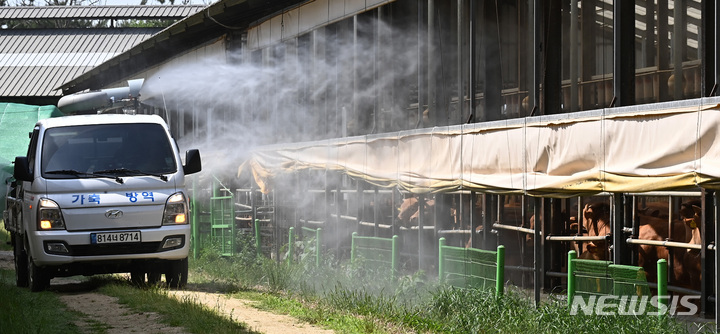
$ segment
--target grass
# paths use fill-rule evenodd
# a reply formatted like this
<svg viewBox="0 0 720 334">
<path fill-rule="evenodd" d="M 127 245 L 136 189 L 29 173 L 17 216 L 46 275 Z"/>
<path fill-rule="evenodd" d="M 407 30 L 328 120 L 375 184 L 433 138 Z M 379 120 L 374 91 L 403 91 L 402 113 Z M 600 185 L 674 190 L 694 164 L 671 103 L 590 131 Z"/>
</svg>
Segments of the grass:
<svg viewBox="0 0 720 334">
<path fill-rule="evenodd" d="M 182 327 L 192 333 L 258 333 L 249 329 L 248 324 L 240 323 L 219 314 L 214 310 L 190 298 L 184 298 L 178 299 L 168 295 L 168 291 L 157 287 L 138 288 L 132 285 L 127 280 L 115 279 L 110 282 L 101 286 L 98 292 L 119 298 L 120 303 L 126 305 L 136 311 L 147 312 L 155 312 L 161 315 L 164 323 L 171 326 Z"/>
<path fill-rule="evenodd" d="M 0 330 L 4 333 L 78 333 L 78 328 L 73 322 L 79 318 L 77 314 L 66 309 L 56 294 L 49 292 L 32 293 L 27 289 L 16 288 L 14 272 L 9 270 L 0 270 L 0 307 Z"/>
<path fill-rule="evenodd" d="M 338 333 L 403 333 L 412 332 L 435 333 L 571 333 L 582 332 L 663 333 L 688 333 L 688 324 L 671 317 L 661 318 L 654 316 L 604 316 L 570 315 L 564 301 L 551 298 L 536 307 L 526 292 L 508 287 L 505 295 L 498 297 L 488 290 L 461 289 L 440 285 L 420 272 L 393 280 L 383 273 L 363 268 L 361 262 L 353 264 L 328 259 L 317 268 L 312 260 L 293 264 L 255 257 L 254 249 L 231 258 L 219 256 L 215 250 L 207 249 L 197 258 L 190 261 L 190 288 L 205 291 L 220 291 L 236 298 L 255 301 L 254 306 L 260 309 L 292 316 L 314 325 L 331 329 Z M 174 299 L 166 289 L 155 287 L 138 288 L 118 276 L 100 276 L 90 279 L 88 289 L 116 297 L 124 304 L 138 312 L 157 312 L 167 325 L 182 327 L 193 333 L 253 333 L 246 324 L 239 323 L 209 307 L 189 298 Z M 79 330 L 73 322 L 83 316 L 67 310 L 53 292 L 31 293 L 27 290 L 14 287 L 14 272 L 3 269 L 0 273 L 0 328 L 7 333 L 74 333 Z M 101 333 L 107 330 L 102 323 L 89 323 L 91 330 Z M 714 323 L 701 327 L 693 332 L 714 332 Z"/>
<path fill-rule="evenodd" d="M 206 281 L 215 284 L 225 282 L 236 298 L 256 300 L 259 308 L 290 315 L 308 322 L 343 333 L 393 333 L 416 332 L 441 333 L 519 333 L 523 332 L 540 333 L 611 332 L 636 333 L 688 333 L 688 324 L 671 317 L 613 315 L 607 316 L 570 315 L 565 301 L 551 298 L 537 307 L 524 291 L 508 288 L 505 295 L 496 298 L 490 290 L 461 289 L 440 285 L 432 279 L 427 279 L 421 272 L 392 281 L 380 273 L 369 271 L 356 265 L 329 260 L 318 269 L 311 263 L 291 264 L 260 259 L 227 258 L 213 255 L 209 249 L 190 265 L 193 271 L 204 274 Z M 714 332 L 714 324 L 709 324 L 692 332 Z M 265 292 L 257 295 L 256 289 Z"/>
<path fill-rule="evenodd" d="M 2 224 L 0 224 L 0 250 L 12 250 L 12 248 L 10 244 L 9 243 L 10 239 L 10 235 L 8 231 L 4 229 L 4 221 L 1 220 L 0 221 L 2 221 Z"/>
</svg>

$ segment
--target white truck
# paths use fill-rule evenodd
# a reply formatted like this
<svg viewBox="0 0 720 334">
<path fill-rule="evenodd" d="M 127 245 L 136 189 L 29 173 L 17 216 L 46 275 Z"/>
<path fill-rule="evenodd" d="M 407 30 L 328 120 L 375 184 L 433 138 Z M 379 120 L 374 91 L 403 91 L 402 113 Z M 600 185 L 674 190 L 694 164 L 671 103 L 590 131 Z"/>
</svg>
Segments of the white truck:
<svg viewBox="0 0 720 334">
<path fill-rule="evenodd" d="M 132 281 L 139 284 L 145 282 L 158 283 L 164 273 L 168 286 L 182 288 L 187 281 L 190 232 L 188 196 L 185 190 L 185 175 L 201 171 L 200 153 L 197 149 L 187 150 L 183 166 L 178 148 L 162 118 L 155 115 L 105 115 L 66 116 L 41 120 L 34 126 L 26 156 L 15 158 L 13 180 L 8 187 L 6 209 L 3 213 L 5 227 L 10 233 L 13 247 L 17 286 L 39 291 L 46 289 L 53 277 L 129 272 Z"/>
</svg>

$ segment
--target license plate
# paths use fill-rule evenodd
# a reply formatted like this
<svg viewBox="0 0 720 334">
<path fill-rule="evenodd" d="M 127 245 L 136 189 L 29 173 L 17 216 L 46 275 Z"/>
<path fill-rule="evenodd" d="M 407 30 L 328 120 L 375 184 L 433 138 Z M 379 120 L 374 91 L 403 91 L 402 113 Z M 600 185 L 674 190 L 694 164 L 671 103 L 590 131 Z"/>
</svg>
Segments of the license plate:
<svg viewBox="0 0 720 334">
<path fill-rule="evenodd" d="M 128 231 L 124 232 L 119 232 L 97 233 L 91 233 L 91 243 L 94 244 L 122 243 L 128 243 L 141 242 L 141 236 L 140 231 Z"/>
</svg>

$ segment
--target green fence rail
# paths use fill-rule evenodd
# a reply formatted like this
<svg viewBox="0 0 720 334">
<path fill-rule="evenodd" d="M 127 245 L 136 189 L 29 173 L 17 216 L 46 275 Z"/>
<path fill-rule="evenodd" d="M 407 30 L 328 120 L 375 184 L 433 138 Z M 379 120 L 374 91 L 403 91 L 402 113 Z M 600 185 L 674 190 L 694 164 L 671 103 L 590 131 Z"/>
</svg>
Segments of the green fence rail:
<svg viewBox="0 0 720 334">
<path fill-rule="evenodd" d="M 643 267 L 624 265 L 616 265 L 609 261 L 577 259 L 577 254 L 575 250 L 568 252 L 568 307 L 571 307 L 576 295 L 582 297 L 613 295 L 618 296 L 650 296 L 651 294 Z M 667 310 L 667 262 L 664 258 L 657 262 L 658 279 L 657 286 L 658 303 L 663 305 Z"/>
<path fill-rule="evenodd" d="M 396 234 L 391 238 L 371 237 L 359 236 L 357 232 L 353 232 L 351 243 L 351 262 L 355 262 L 357 258 L 362 258 L 366 265 L 374 269 L 389 268 L 392 280 L 397 277 L 399 266 L 399 238 Z"/>
<path fill-rule="evenodd" d="M 465 248 L 450 246 L 446 246 L 446 242 L 445 238 L 439 238 L 439 263 L 438 267 L 439 273 L 439 280 L 443 283 L 447 283 L 454 286 L 466 288 L 489 288 L 494 287 L 496 295 L 502 295 L 504 292 L 504 268 L 505 250 L 503 245 L 497 246 L 497 251 L 492 251 L 469 248 Z"/>
<path fill-rule="evenodd" d="M 288 259 L 294 259 L 296 241 L 302 241 L 302 254 L 298 254 L 302 257 L 311 254 L 314 258 L 315 265 L 319 267 L 321 262 L 321 256 L 322 252 L 321 248 L 322 242 L 322 228 L 317 228 L 317 229 L 305 227 L 301 227 L 300 233 L 296 238 L 294 231 L 294 227 L 290 227 L 289 232 L 289 240 Z M 308 237 L 307 234 L 312 235 L 312 237 Z"/>
</svg>

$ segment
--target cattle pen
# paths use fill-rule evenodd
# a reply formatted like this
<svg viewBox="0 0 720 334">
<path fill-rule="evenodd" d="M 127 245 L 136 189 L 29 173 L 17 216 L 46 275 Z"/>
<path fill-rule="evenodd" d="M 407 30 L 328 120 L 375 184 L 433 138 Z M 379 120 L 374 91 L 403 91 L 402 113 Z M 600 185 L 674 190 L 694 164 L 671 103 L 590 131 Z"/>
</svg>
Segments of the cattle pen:
<svg viewBox="0 0 720 334">
<path fill-rule="evenodd" d="M 212 182 L 212 188 L 203 192 L 200 185 L 194 185 L 194 200 L 205 204 L 194 204 L 195 235 L 211 235 L 222 240 L 239 232 L 254 233 L 258 251 L 279 260 L 283 258 L 290 229 L 319 236 L 315 247 L 341 258 L 349 258 L 352 234 L 382 238 L 399 237 L 401 270 L 437 272 L 437 250 L 440 237 L 449 246 L 494 250 L 499 246 L 505 246 L 505 283 L 533 289 L 536 304 L 543 292 L 559 292 L 567 288 L 567 254 L 571 249 L 586 253 L 586 258 L 609 260 L 620 265 L 637 265 L 664 257 L 668 260 L 669 290 L 673 293 L 699 295 L 701 316 L 718 319 L 716 300 L 719 257 L 715 255 L 719 231 L 716 221 L 720 210 L 717 193 L 720 183 L 720 97 L 691 100 L 414 130 L 307 142 L 257 147 L 239 167 L 236 179 Z M 694 225 L 684 234 L 673 233 L 678 221 Z M 666 226 L 667 234 L 647 232 L 649 225 Z M 404 219 L 401 214 L 411 199 L 413 218 Z M 648 282 L 653 288 L 656 272 L 648 268 Z M 225 241 L 228 255 L 234 251 L 232 241 Z M 686 215 L 689 207 L 697 216 Z"/>
</svg>

